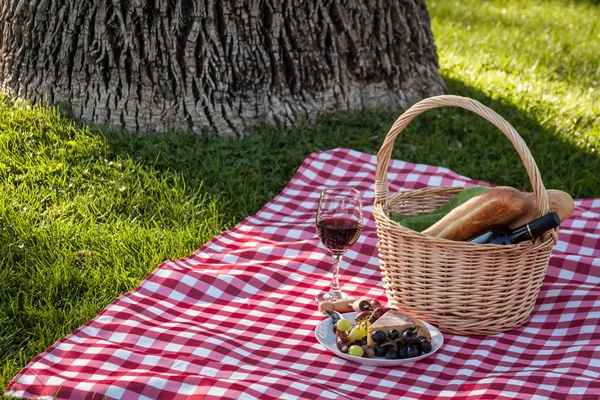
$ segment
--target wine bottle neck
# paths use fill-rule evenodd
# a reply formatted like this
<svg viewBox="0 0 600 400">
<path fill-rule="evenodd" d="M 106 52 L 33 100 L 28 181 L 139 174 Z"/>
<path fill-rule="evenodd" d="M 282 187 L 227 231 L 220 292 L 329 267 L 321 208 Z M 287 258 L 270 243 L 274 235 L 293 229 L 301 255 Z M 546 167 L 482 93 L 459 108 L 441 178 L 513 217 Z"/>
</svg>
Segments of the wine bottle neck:
<svg viewBox="0 0 600 400">
<path fill-rule="evenodd" d="M 560 224 L 560 220 L 558 216 L 555 212 L 551 212 L 533 221 L 524 227 L 528 227 L 531 237 L 534 238 L 540 236 L 545 232 L 552 229 L 556 228 Z"/>
<path fill-rule="evenodd" d="M 516 243 L 521 241 L 530 240 L 534 238 L 536 236 L 533 236 L 531 231 L 530 230 L 529 223 L 525 225 L 520 227 L 514 230 L 510 235 L 511 238 L 513 243 Z"/>
</svg>

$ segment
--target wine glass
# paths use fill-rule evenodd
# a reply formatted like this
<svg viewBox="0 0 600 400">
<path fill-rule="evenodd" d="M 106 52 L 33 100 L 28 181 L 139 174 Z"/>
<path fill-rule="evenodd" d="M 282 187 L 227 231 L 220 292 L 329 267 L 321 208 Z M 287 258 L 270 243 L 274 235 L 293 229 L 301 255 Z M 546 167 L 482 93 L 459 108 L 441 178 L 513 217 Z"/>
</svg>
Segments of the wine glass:
<svg viewBox="0 0 600 400">
<path fill-rule="evenodd" d="M 353 297 L 342 292 L 339 283 L 339 270 L 342 257 L 346 250 L 357 241 L 362 229 L 362 204 L 360 194 L 357 190 L 345 187 L 332 187 L 324 190 L 321 194 L 317 210 L 316 221 L 317 233 L 323 245 L 333 254 L 332 283 L 329 291 L 320 293 L 316 296 L 316 300 L 320 303 L 324 301 L 334 302 L 339 300 L 352 299 Z"/>
</svg>

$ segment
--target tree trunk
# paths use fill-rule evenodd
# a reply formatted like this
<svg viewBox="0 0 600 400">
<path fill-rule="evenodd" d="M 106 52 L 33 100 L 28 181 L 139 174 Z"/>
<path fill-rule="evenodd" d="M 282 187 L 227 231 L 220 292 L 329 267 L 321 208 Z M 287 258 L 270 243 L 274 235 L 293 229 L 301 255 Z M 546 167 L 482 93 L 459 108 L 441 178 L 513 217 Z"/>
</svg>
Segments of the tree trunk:
<svg viewBox="0 0 600 400">
<path fill-rule="evenodd" d="M 289 125 L 302 116 L 313 117 L 321 112 L 350 110 L 365 106 L 407 105 L 425 96 L 442 93 L 444 86 L 437 70 L 437 57 L 424 0 L 94 0 L 2 0 L 0 6 L 0 89 L 39 102 L 70 103 L 73 113 L 85 120 L 132 130 L 164 130 L 175 127 L 201 132 L 205 126 L 224 134 L 244 135 L 257 123 L 268 122 Z"/>
</svg>

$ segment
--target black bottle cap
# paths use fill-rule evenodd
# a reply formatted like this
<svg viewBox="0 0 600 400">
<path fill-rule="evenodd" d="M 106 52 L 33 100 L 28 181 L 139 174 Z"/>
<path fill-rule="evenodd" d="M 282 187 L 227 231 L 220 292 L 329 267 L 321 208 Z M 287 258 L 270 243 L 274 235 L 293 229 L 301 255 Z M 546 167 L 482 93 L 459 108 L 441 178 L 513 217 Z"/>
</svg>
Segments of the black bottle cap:
<svg viewBox="0 0 600 400">
<path fill-rule="evenodd" d="M 528 224 L 529 232 L 533 238 L 540 236 L 545 232 L 555 228 L 560 225 L 561 222 L 556 212 L 553 211 L 537 219 Z"/>
</svg>

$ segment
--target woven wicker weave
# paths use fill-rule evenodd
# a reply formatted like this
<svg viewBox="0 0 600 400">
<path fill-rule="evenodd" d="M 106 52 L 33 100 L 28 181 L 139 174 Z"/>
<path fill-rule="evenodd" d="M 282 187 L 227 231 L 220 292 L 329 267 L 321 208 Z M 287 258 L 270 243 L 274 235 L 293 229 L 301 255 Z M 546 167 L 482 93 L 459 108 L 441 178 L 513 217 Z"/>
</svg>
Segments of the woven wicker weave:
<svg viewBox="0 0 600 400">
<path fill-rule="evenodd" d="M 394 195 L 389 194 L 387 179 L 388 166 L 396 137 L 416 116 L 430 109 L 448 106 L 460 107 L 478 114 L 498 127 L 514 145 L 527 171 L 533 187 L 540 216 L 549 211 L 547 194 L 538 169 L 527 146 L 512 126 L 498 114 L 473 99 L 455 96 L 438 96 L 426 99 L 416 104 L 399 117 L 390 130 L 377 156 L 374 215 L 378 231 L 380 265 L 389 305 L 407 311 L 437 326 L 444 332 L 466 335 L 493 334 L 519 327 L 527 322 L 545 275 L 550 253 L 558 238 L 558 229 L 554 230 L 533 241 L 522 242 L 517 245 L 481 245 L 435 238 L 404 228 L 390 218 L 389 211 L 415 215 L 432 212 L 463 189 L 445 187 L 403 191 Z"/>
</svg>

